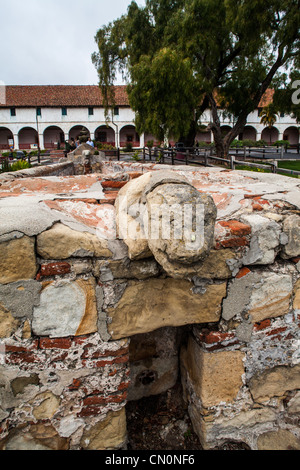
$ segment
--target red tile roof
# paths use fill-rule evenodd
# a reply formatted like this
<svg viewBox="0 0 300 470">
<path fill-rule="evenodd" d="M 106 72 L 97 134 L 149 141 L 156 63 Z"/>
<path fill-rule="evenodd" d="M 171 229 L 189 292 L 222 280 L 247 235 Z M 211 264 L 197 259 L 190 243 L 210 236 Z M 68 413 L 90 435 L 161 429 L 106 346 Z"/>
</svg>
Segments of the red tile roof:
<svg viewBox="0 0 300 470">
<path fill-rule="evenodd" d="M 81 85 L 77 86 L 69 85 L 25 86 L 14 86 L 8 85 L 6 88 L 6 103 L 1 105 L 1 107 L 62 107 L 99 106 L 103 106 L 103 100 L 101 91 L 99 87 L 94 85 L 89 86 Z M 126 86 L 115 86 L 115 104 L 118 106 L 129 106 L 128 95 L 127 97 Z"/>
<path fill-rule="evenodd" d="M 6 88 L 6 104 L 0 104 L 0 107 L 57 107 L 86 107 L 90 106 L 103 107 L 103 100 L 101 91 L 99 87 L 95 85 L 58 85 L 20 86 L 18 85 L 14 86 L 8 85 Z M 116 106 L 129 106 L 129 101 L 125 85 L 115 86 L 115 102 Z M 272 102 L 274 90 L 268 89 L 262 98 L 259 107 L 263 107 Z"/>
</svg>

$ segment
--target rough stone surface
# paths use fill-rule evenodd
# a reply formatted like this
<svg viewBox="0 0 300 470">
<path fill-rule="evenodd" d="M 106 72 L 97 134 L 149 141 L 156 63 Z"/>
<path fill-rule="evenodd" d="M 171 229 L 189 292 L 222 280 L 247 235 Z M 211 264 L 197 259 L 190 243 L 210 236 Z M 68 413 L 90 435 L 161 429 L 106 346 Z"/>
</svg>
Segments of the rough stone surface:
<svg viewBox="0 0 300 470">
<path fill-rule="evenodd" d="M 283 429 L 278 429 L 280 430 L 267 432 L 263 434 L 258 437 L 258 450 L 276 451 L 291 450 L 300 450 L 300 440 L 291 432 L 287 430 Z"/>
<path fill-rule="evenodd" d="M 91 427 L 91 429 L 85 432 L 82 439 L 82 447 L 86 450 L 109 450 L 121 448 L 123 447 L 126 441 L 126 420 L 125 409 L 124 407 L 119 411 L 113 412 L 109 412 L 105 419 Z"/>
<path fill-rule="evenodd" d="M 168 279 L 152 279 L 142 282 L 134 281 L 130 281 L 122 297 L 116 307 L 108 309 L 108 314 L 112 319 L 108 329 L 113 339 L 116 339 L 155 330 L 164 326 L 177 326 L 195 323 L 215 322 L 219 320 L 221 311 L 221 303 L 223 298 L 226 294 L 226 283 L 208 285 L 203 294 L 193 294 L 192 289 L 193 285 L 189 281 Z"/>
<path fill-rule="evenodd" d="M 41 284 L 34 280 L 29 280 L 27 281 L 19 281 L 5 285 L 0 285 L 0 307 L 1 305 L 5 308 L 10 311 L 15 318 L 26 318 L 31 319 L 34 306 L 39 305 L 39 296 L 41 289 Z"/>
<path fill-rule="evenodd" d="M 147 195 L 148 227 L 149 238 L 148 241 L 149 247 L 155 258 L 170 276 L 172 276 L 172 262 L 188 265 L 204 260 L 209 253 L 213 246 L 214 240 L 214 229 L 216 217 L 216 207 L 211 197 L 205 194 L 201 194 L 193 187 L 180 184 L 162 184 Z M 191 212 L 189 221 L 189 211 Z"/>
<path fill-rule="evenodd" d="M 281 366 L 273 368 L 255 376 L 251 380 L 249 385 L 252 396 L 255 401 L 261 403 L 266 402 L 272 398 L 282 396 L 289 390 L 296 390 L 299 388 L 300 378 L 300 366 L 299 364 L 293 367 Z"/>
<path fill-rule="evenodd" d="M 41 294 L 40 305 L 34 308 L 32 328 L 35 334 L 40 336 L 61 337 L 72 336 L 92 333 L 97 331 L 97 314 L 95 288 L 95 283 L 91 280 L 86 281 L 82 280 L 78 280 L 74 282 L 65 281 L 54 282 L 46 285 Z"/>
<path fill-rule="evenodd" d="M 36 276 L 37 268 L 34 246 L 35 244 L 34 238 L 24 236 L 24 237 L 9 241 L 0 243 L 0 284 L 6 284 L 25 279 L 32 279 Z"/>
<path fill-rule="evenodd" d="M 252 235 L 250 243 L 250 247 L 248 252 L 243 259 L 244 265 L 261 264 L 269 264 L 273 263 L 276 255 L 275 249 L 280 245 L 280 226 L 274 221 L 256 214 L 252 214 L 250 215 L 243 215 L 241 219 L 243 222 L 249 224 L 252 230 Z"/>
<path fill-rule="evenodd" d="M 207 408 L 218 405 L 221 402 L 233 402 L 237 395 L 242 385 L 242 376 L 244 372 L 243 360 L 244 354 L 240 351 L 225 351 L 210 353 L 204 352 L 190 336 L 186 351 L 184 351 L 182 356 L 183 360 L 183 366 L 188 373 L 189 379 L 192 382 L 194 391 L 200 399 L 203 407 Z"/>
<path fill-rule="evenodd" d="M 107 247 L 107 240 L 101 240 L 95 235 L 88 233 L 77 232 L 62 224 L 56 224 L 54 227 L 47 231 L 40 234 L 37 238 L 37 250 L 39 255 L 46 259 L 66 259 L 70 257 L 89 257 L 93 256 L 98 257 L 108 257 L 112 254 Z"/>
<path fill-rule="evenodd" d="M 167 327 L 152 332 L 131 337 L 129 353 L 130 367 L 130 385 L 128 391 L 128 400 L 137 400 L 143 397 L 160 394 L 165 392 L 176 384 L 178 377 L 179 364 L 178 363 L 178 350 L 181 335 L 177 328 Z"/>
<path fill-rule="evenodd" d="M 230 282 L 227 296 L 223 303 L 223 311 L 222 315 L 225 320 L 229 320 L 235 316 L 247 313 L 250 317 L 253 323 L 261 321 L 264 319 L 274 317 L 285 315 L 289 310 L 289 306 L 292 293 L 292 279 L 290 275 L 284 274 L 254 272 L 250 272 L 242 277 L 234 280 Z"/>
<path fill-rule="evenodd" d="M 149 278 L 158 276 L 159 272 L 159 267 L 156 261 L 152 259 L 146 260 L 145 258 L 144 260 L 132 261 L 126 258 L 122 260 L 97 260 L 94 264 L 94 274 L 96 277 L 100 277 L 101 281 L 106 281 L 114 279 L 139 279 L 141 280 Z"/>
<path fill-rule="evenodd" d="M 283 223 L 283 232 L 288 236 L 288 242 L 283 246 L 282 251 L 282 257 L 287 258 L 296 257 L 300 255 L 300 217 L 295 214 L 287 216 Z"/>
</svg>

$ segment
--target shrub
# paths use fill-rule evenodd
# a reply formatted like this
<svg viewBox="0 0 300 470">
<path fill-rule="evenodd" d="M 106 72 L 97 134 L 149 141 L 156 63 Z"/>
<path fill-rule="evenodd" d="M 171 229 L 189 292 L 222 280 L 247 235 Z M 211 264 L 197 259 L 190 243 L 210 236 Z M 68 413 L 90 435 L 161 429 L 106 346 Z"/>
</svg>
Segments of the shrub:
<svg viewBox="0 0 300 470">
<path fill-rule="evenodd" d="M 275 145 L 280 146 L 284 145 L 282 146 L 290 147 L 290 144 L 288 140 L 278 140 L 273 144 Z"/>
</svg>

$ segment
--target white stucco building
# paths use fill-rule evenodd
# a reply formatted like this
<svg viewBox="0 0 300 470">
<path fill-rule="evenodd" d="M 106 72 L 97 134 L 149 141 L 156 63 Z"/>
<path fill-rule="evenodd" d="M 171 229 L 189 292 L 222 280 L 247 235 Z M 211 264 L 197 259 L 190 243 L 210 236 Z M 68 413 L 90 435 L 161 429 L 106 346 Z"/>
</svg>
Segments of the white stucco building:
<svg viewBox="0 0 300 470">
<path fill-rule="evenodd" d="M 138 135 L 134 125 L 135 116 L 129 104 L 125 86 L 115 86 L 115 101 L 108 124 L 106 125 L 101 93 L 98 86 L 5 86 L 5 98 L 0 101 L 0 150 L 8 149 L 11 144 L 16 149 L 28 149 L 40 146 L 40 149 L 47 149 L 56 148 L 59 144 L 62 148 L 66 140 L 77 137 L 80 131 L 84 127 L 88 130 L 92 139 L 119 147 L 125 147 L 127 143 L 131 143 L 133 147 L 143 147 L 150 140 L 157 141 L 150 135 Z M 269 143 L 279 140 L 288 140 L 292 145 L 299 144 L 299 133 L 296 121 L 288 115 L 281 115 L 272 129 L 260 124 L 259 109 L 249 115 L 248 121 L 243 133 L 239 138 L 244 139 L 258 140 L 262 139 Z M 211 142 L 213 138 L 212 133 L 204 132 L 197 134 L 197 141 Z M 261 103 L 261 107 L 269 103 L 272 98 L 272 93 L 267 93 Z M 208 111 L 202 120 L 202 124 L 208 124 L 210 120 L 210 115 Z M 224 131 L 228 126 L 232 127 L 233 123 L 228 119 L 223 120 Z"/>
</svg>

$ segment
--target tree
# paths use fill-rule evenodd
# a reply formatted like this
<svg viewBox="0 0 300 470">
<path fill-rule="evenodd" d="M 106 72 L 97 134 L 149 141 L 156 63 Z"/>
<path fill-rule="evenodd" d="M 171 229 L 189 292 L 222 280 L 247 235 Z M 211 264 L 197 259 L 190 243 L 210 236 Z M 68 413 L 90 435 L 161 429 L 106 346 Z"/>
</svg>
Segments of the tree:
<svg viewBox="0 0 300 470">
<path fill-rule="evenodd" d="M 100 29 L 95 37 L 99 51 L 93 54 L 92 60 L 97 68 L 106 109 L 113 100 L 113 86 L 118 70 L 127 78 L 129 102 L 136 114 L 136 125 L 139 133 L 147 131 L 159 137 L 163 136 L 185 137 L 186 144 L 193 143 L 201 118 L 205 111 L 210 113 L 210 128 L 213 133 L 218 156 L 227 155 L 230 144 L 243 129 L 249 114 L 257 108 L 263 95 L 276 78 L 276 84 L 280 85 L 281 69 L 284 65 L 292 67 L 299 53 L 300 0 L 214 0 L 147 0 L 144 7 L 139 6 L 133 1 L 128 8 L 127 14 Z M 234 119 L 233 128 L 223 136 L 221 129 L 221 115 L 222 109 Z"/>
<path fill-rule="evenodd" d="M 280 111 L 290 115 L 300 124 L 300 73 L 299 69 L 297 70 L 292 70 L 290 73 L 283 86 L 276 90 L 273 101 L 274 107 L 278 112 Z M 300 58 L 299 63 L 300 65 Z"/>
<path fill-rule="evenodd" d="M 269 104 L 269 105 L 264 107 L 261 112 L 259 116 L 261 117 L 260 123 L 265 125 L 266 126 L 271 130 L 271 129 L 274 125 L 277 119 L 277 113 L 273 104 Z M 271 142 L 271 131 L 270 133 L 270 144 Z"/>
</svg>

